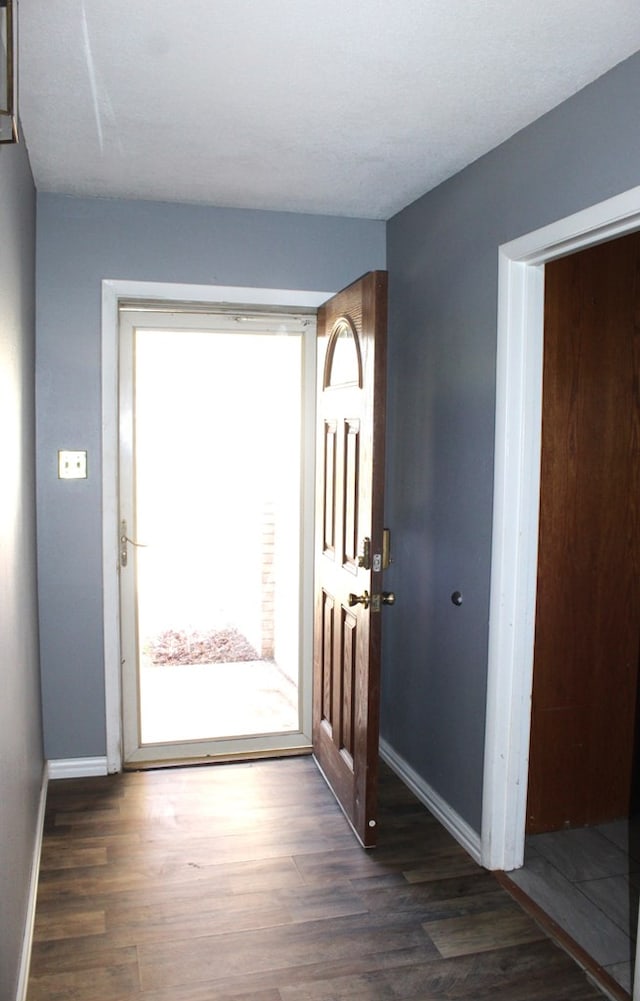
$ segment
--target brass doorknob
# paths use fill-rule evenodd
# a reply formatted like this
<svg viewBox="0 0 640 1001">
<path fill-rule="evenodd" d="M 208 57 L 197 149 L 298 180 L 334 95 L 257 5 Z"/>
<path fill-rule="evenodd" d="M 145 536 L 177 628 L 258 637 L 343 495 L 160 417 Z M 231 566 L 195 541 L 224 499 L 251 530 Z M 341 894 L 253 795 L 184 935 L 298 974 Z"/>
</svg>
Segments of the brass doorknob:
<svg viewBox="0 0 640 1001">
<path fill-rule="evenodd" d="M 396 597 L 394 592 L 382 592 L 381 598 L 383 604 L 388 605 L 394 605 L 396 601 Z"/>
<path fill-rule="evenodd" d="M 365 610 L 369 607 L 370 596 L 366 589 L 362 595 L 355 595 L 354 593 L 350 593 L 348 597 L 348 605 L 352 607 L 358 604 L 362 604 Z"/>
</svg>

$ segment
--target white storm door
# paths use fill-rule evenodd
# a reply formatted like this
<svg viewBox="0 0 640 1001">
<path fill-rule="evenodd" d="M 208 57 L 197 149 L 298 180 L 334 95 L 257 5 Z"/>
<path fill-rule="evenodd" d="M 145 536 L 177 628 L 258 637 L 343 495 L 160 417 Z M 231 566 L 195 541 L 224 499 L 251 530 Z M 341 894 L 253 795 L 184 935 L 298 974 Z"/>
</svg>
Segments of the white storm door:
<svg viewBox="0 0 640 1001">
<path fill-rule="evenodd" d="M 164 762 L 299 752 L 311 746 L 311 641 L 312 566 L 305 556 L 313 530 L 313 452 L 315 316 L 236 311 L 207 314 L 140 306 L 121 308 L 119 377 L 120 577 L 123 753 L 124 767 Z"/>
</svg>

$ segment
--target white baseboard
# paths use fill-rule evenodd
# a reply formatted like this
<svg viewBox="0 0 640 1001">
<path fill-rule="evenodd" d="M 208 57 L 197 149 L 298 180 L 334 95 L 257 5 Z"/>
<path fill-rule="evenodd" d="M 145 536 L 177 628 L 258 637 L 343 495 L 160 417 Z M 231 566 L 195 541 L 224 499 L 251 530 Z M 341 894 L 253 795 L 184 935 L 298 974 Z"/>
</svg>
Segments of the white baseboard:
<svg viewBox="0 0 640 1001">
<path fill-rule="evenodd" d="M 19 970 L 18 982 L 16 994 L 16 1001 L 26 1001 L 29 975 L 35 917 L 41 853 L 43 837 L 48 782 L 49 776 L 48 765 L 46 761 L 43 769 L 32 860 L 28 900 Z"/>
<path fill-rule="evenodd" d="M 98 757 L 86 757 L 70 759 L 55 759 L 48 762 L 49 780 L 107 775 L 107 756 Z"/>
<path fill-rule="evenodd" d="M 477 863 L 481 865 L 481 835 L 472 829 L 465 820 L 450 807 L 410 766 L 382 737 L 379 743 L 380 756 L 436 818 Z"/>
</svg>

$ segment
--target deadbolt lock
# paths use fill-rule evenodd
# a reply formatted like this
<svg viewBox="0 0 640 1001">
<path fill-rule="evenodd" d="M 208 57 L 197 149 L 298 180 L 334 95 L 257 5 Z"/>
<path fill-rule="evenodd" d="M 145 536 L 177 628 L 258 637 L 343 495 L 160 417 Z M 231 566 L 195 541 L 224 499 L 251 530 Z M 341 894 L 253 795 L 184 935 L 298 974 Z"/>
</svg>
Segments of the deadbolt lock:
<svg viewBox="0 0 640 1001">
<path fill-rule="evenodd" d="M 371 541 L 369 537 L 364 537 L 362 544 L 362 553 L 358 557 L 358 567 L 368 570 L 371 568 Z"/>
<path fill-rule="evenodd" d="M 389 529 L 385 528 L 383 531 L 382 554 L 382 570 L 388 569 L 392 561 L 391 552 L 391 534 Z"/>
</svg>

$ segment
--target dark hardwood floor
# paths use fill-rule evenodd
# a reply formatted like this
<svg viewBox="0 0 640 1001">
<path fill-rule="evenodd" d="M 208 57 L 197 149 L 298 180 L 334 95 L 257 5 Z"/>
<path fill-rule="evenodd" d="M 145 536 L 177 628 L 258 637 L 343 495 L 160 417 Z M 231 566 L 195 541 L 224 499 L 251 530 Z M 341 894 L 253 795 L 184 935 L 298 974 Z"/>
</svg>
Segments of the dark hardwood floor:
<svg viewBox="0 0 640 1001">
<path fill-rule="evenodd" d="M 435 1001 L 439 999 L 504 999 L 510 1001 L 593 1001 L 603 997 L 576 963 L 563 952 L 490 874 L 477 865 L 387 768 L 381 767 L 379 846 L 370 852 L 359 847 L 310 757 L 150 771 L 100 778 L 51 782 L 49 790 L 28 1001 Z"/>
</svg>

